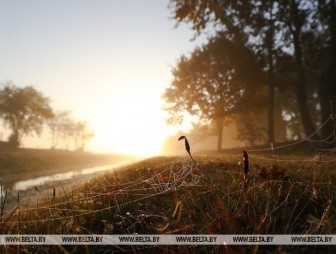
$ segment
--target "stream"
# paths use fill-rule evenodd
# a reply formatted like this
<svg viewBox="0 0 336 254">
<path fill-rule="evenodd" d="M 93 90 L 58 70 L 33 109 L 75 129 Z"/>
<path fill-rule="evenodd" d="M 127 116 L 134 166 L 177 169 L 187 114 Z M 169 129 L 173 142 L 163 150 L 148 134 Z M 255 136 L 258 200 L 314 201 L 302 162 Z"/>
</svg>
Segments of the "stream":
<svg viewBox="0 0 336 254">
<path fill-rule="evenodd" d="M 18 181 L 13 184 L 12 190 L 16 192 L 23 191 L 32 188 L 48 184 L 53 184 L 51 183 L 62 181 L 74 179 L 77 181 L 80 179 L 91 176 L 92 174 L 92 177 L 105 172 L 113 169 L 117 169 L 130 163 L 130 161 L 124 161 L 122 162 L 116 163 L 108 165 L 84 168 L 80 170 L 76 170 L 60 173 L 34 178 L 30 178 L 32 179 Z"/>
</svg>

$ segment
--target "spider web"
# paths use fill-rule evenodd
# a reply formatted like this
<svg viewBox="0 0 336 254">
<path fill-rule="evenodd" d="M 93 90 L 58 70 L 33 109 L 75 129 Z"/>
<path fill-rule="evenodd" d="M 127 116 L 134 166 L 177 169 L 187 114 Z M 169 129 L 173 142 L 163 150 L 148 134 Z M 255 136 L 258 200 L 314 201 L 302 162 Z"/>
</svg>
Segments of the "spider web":
<svg viewBox="0 0 336 254">
<path fill-rule="evenodd" d="M 142 178 L 128 182 L 122 181 L 117 184 L 114 182 L 100 182 L 98 186 L 84 190 L 80 188 L 74 190 L 70 193 L 65 191 L 50 203 L 50 197 L 37 196 L 21 197 L 16 207 L 12 210 L 3 212 L 2 217 L 2 223 L 9 224 L 17 223 L 21 219 L 20 223 L 35 223 L 39 222 L 44 223 L 51 220 L 64 220 L 71 219 L 113 209 L 120 209 L 134 203 L 140 203 L 151 198 L 168 193 L 173 192 L 189 187 L 205 186 L 203 184 L 211 185 L 219 192 L 223 194 L 224 190 L 214 185 L 210 176 L 204 174 L 197 164 L 188 157 L 184 156 L 180 156 L 163 164 L 161 160 L 159 166 L 153 171 L 149 168 L 141 169 L 144 173 Z M 294 148 L 297 144 L 305 142 L 330 144 L 335 142 L 336 133 L 332 132 L 326 139 L 320 140 L 311 140 L 312 135 L 303 140 L 282 146 L 256 150 L 246 150 L 250 153 L 249 157 L 253 160 L 257 159 L 262 160 L 284 162 L 301 162 L 309 164 L 314 164 L 314 180 L 315 178 L 315 170 L 320 169 L 320 165 L 324 164 L 329 165 L 336 161 L 334 158 L 335 149 L 321 150 L 317 150 L 312 158 L 302 160 L 287 158 L 281 158 L 275 155 L 275 151 L 282 149 Z M 33 212 L 40 214 L 35 218 L 29 217 L 21 218 L 19 214 L 30 213 Z M 257 152 L 266 152 L 268 151 L 273 153 L 271 157 L 258 156 Z M 236 195 L 240 190 L 235 191 L 225 191 L 226 196 Z M 11 195 L 17 196 L 17 193 L 7 191 Z M 319 131 L 326 125 L 326 121 L 317 131 Z M 297 184 L 305 184 L 309 185 L 310 183 L 301 182 Z M 248 188 L 257 188 L 260 186 L 256 185 Z M 101 205 L 97 207 L 99 201 Z M 31 204 L 37 204 L 35 207 Z"/>
<path fill-rule="evenodd" d="M 63 190 L 63 194 L 57 196 L 57 198 L 50 203 L 50 196 L 41 196 L 37 195 L 31 196 L 24 196 L 24 193 L 20 193 L 17 205 L 14 209 L 3 212 L 1 224 L 15 224 L 17 219 L 21 214 L 34 212 L 37 213 L 45 212 L 46 216 L 42 218 L 38 215 L 38 219 L 29 219 L 21 220 L 20 223 L 30 223 L 45 222 L 51 220 L 65 220 L 70 218 L 83 216 L 99 212 L 110 209 L 119 209 L 129 204 L 140 202 L 147 199 L 170 192 L 174 192 L 185 187 L 193 187 L 202 186 L 201 183 L 204 178 L 204 174 L 198 169 L 196 164 L 186 156 L 180 156 L 173 161 L 160 166 L 161 170 L 156 168 L 154 175 L 150 176 L 150 172 L 148 172 L 148 176 L 141 180 L 130 182 L 120 185 L 113 183 L 102 184 L 97 187 L 83 192 L 82 188 L 69 192 Z M 94 206 L 90 209 L 90 203 L 93 200 L 108 200 L 110 205 L 105 205 L 97 210 Z M 7 194 L 18 198 L 18 193 L 7 189 Z M 148 167 L 147 171 L 152 171 Z"/>
</svg>

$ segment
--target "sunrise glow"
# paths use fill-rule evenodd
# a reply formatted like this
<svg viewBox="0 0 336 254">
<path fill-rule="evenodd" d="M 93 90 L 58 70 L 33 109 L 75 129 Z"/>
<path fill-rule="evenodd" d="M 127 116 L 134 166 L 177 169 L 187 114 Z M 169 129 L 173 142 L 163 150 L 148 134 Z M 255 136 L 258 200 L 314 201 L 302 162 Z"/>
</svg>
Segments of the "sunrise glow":
<svg viewBox="0 0 336 254">
<path fill-rule="evenodd" d="M 96 138 L 92 142 L 92 147 L 98 147 L 102 151 L 109 151 L 126 154 L 131 154 L 145 156 L 156 155 L 160 152 L 162 140 L 173 132 L 173 128 L 166 126 L 165 121 L 165 115 L 162 109 L 162 102 L 159 96 L 155 96 L 155 91 L 134 86 L 129 86 L 128 88 L 119 90 L 117 94 L 107 94 L 101 98 L 99 106 L 102 110 L 98 110 L 93 106 L 89 116 L 92 118 L 92 127 L 101 131 L 96 134 Z"/>
<path fill-rule="evenodd" d="M 161 145 L 165 138 L 177 131 L 177 127 L 166 126 L 167 114 L 162 110 L 164 103 L 161 98 L 172 79 L 171 71 L 181 53 L 190 51 L 200 40 L 191 42 L 192 32 L 189 28 L 183 25 L 174 30 L 174 23 L 169 18 L 168 1 L 102 1 L 98 3 L 90 1 L 46 1 L 12 2 L 3 3 L 6 13 L 0 17 L 0 26 L 2 33 L 2 42 L 0 68 L 1 82 L 11 81 L 18 86 L 32 85 L 50 99 L 51 107 L 56 110 L 70 110 L 75 119 L 86 121 L 94 135 L 84 149 L 93 152 L 106 152 L 147 156 L 159 154 L 161 150 Z M 23 138 L 21 147 L 50 148 L 52 138 L 46 126 L 41 136 L 28 135 Z M 1 134 L 2 140 L 7 140 L 10 133 L 5 130 Z M 67 149 L 60 141 L 58 148 Z"/>
</svg>

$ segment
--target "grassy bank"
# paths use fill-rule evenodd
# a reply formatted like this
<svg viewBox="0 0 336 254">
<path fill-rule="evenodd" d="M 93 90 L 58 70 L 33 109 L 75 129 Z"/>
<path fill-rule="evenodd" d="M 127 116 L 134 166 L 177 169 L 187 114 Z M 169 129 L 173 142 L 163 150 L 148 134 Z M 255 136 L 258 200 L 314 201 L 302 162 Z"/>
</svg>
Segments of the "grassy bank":
<svg viewBox="0 0 336 254">
<path fill-rule="evenodd" d="M 67 170 L 99 165 L 104 165 L 129 159 L 131 157 L 120 155 L 102 154 L 98 154 L 82 152 L 74 152 L 58 150 L 36 149 L 0 149 L 0 176 L 6 183 L 17 179 L 25 179 L 54 173 L 67 171 Z"/>
<path fill-rule="evenodd" d="M 129 166 L 121 170 L 106 174 L 68 192 L 64 192 L 54 197 L 50 196 L 27 207 L 19 207 L 16 212 L 4 214 L 2 228 L 3 233 L 20 234 L 154 234 L 332 234 L 336 233 L 335 214 L 336 189 L 335 164 L 331 155 L 323 161 L 315 161 L 308 157 L 298 156 L 287 159 L 259 158 L 250 158 L 250 171 L 245 181 L 240 156 L 205 155 L 194 157 L 200 166 L 198 167 L 187 157 L 162 157 L 149 159 Z M 132 251 L 149 251 L 153 253 L 274 253 L 335 253 L 335 246 L 250 246 L 132 246 L 61 246 L 48 248 L 48 253 L 81 253 L 85 252 L 104 253 Z M 6 251 L 16 251 L 21 250 L 30 252 L 43 251 L 45 247 L 23 247 L 2 247 Z"/>
</svg>

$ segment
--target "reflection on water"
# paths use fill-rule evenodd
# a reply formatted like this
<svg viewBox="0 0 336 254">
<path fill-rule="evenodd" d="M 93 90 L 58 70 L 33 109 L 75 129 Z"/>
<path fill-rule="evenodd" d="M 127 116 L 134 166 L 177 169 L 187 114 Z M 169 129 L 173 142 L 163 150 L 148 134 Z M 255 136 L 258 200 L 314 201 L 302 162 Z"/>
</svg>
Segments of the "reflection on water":
<svg viewBox="0 0 336 254">
<path fill-rule="evenodd" d="M 73 178 L 96 173 L 106 171 L 120 167 L 130 163 L 128 162 L 130 161 L 124 161 L 124 162 L 112 164 L 111 165 L 99 166 L 95 167 L 85 168 L 81 170 L 76 170 L 68 172 L 55 174 L 53 175 L 45 176 L 17 182 L 14 184 L 12 189 L 15 191 L 23 191 L 35 186 L 43 185 L 52 182 L 72 179 Z"/>
</svg>

